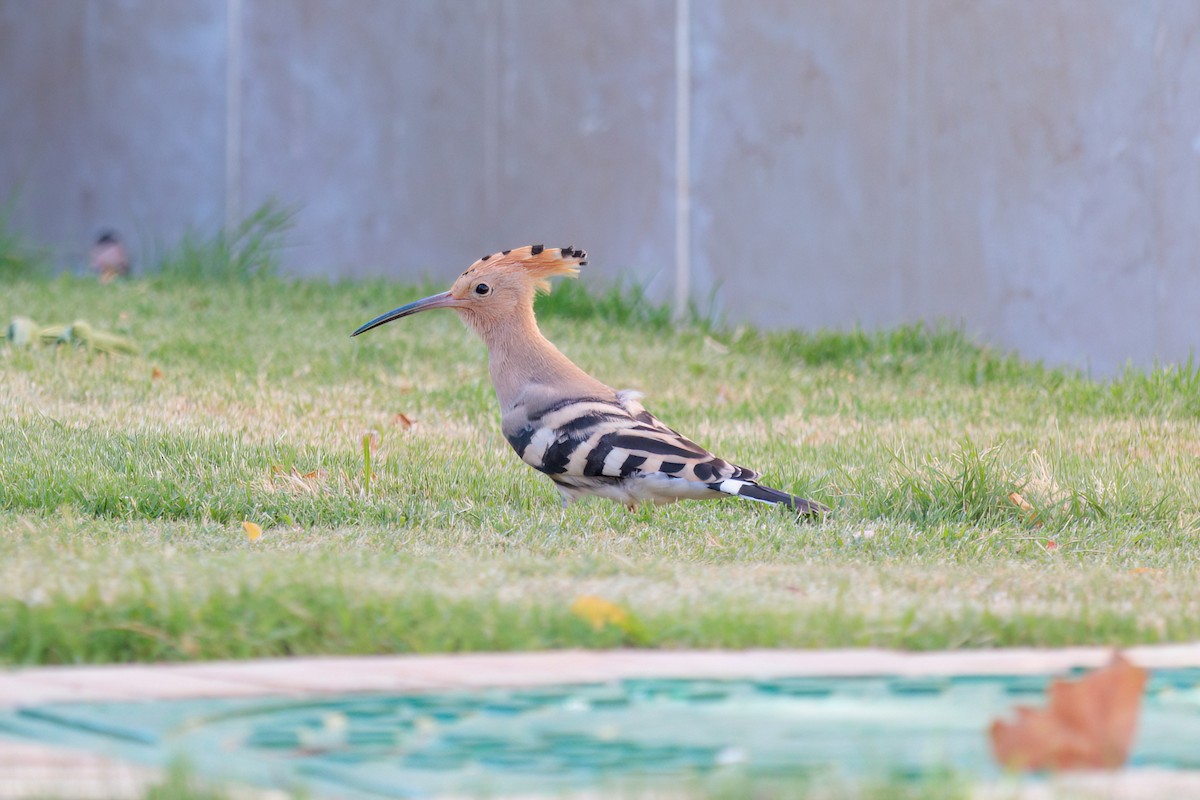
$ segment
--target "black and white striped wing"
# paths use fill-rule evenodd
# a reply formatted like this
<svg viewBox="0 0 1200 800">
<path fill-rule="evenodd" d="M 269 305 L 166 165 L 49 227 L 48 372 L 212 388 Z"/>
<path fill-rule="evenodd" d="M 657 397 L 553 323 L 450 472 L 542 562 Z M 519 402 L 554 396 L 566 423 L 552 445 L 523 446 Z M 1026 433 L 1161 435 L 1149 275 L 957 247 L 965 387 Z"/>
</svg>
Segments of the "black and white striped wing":
<svg viewBox="0 0 1200 800">
<path fill-rule="evenodd" d="M 616 403 L 601 399 L 582 399 L 566 401 L 552 405 L 507 438 L 526 464 L 550 476 L 623 479 L 638 474 L 661 473 L 684 480 L 708 484 L 731 478 L 753 482 L 758 476 L 755 472 L 726 462 L 662 423 L 633 399 L 621 392 Z"/>
</svg>

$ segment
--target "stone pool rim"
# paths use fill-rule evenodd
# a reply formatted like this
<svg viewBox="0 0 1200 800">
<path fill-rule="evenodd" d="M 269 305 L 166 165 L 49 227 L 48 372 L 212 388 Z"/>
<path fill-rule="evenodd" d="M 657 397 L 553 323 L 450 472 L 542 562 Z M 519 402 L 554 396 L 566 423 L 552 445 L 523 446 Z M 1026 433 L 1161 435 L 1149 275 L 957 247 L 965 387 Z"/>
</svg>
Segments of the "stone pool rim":
<svg viewBox="0 0 1200 800">
<path fill-rule="evenodd" d="M 160 700 L 264 696 L 278 697 L 363 692 L 437 692 L 491 688 L 513 688 L 613 681 L 635 678 L 760 679 L 791 677 L 946 677 L 960 675 L 1043 675 L 1100 667 L 1111 659 L 1114 647 L 1094 646 L 1051 649 L 1027 648 L 920 652 L 877 649 L 808 650 L 571 650 L 431 655 L 327 656 L 230 661 L 37 667 L 0 670 L 0 710 L 62 702 Z M 1200 668 L 1200 643 L 1139 646 L 1121 649 L 1135 664 L 1151 669 Z"/>
</svg>

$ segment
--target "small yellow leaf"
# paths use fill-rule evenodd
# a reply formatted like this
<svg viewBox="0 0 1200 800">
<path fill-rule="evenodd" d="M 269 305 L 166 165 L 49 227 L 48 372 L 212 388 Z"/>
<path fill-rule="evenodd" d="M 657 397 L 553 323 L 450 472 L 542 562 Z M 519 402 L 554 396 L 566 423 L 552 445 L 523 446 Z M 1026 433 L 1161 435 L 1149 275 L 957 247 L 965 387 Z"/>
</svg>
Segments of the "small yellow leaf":
<svg viewBox="0 0 1200 800">
<path fill-rule="evenodd" d="M 260 538 L 262 531 L 261 527 L 256 523 L 248 521 L 243 521 L 242 525 L 250 541 L 255 541 Z"/>
<path fill-rule="evenodd" d="M 577 617 L 591 624 L 594 629 L 599 630 L 610 625 L 626 630 L 630 621 L 629 613 L 622 607 L 606 599 L 595 596 L 579 596 L 570 607 L 570 612 Z"/>
</svg>

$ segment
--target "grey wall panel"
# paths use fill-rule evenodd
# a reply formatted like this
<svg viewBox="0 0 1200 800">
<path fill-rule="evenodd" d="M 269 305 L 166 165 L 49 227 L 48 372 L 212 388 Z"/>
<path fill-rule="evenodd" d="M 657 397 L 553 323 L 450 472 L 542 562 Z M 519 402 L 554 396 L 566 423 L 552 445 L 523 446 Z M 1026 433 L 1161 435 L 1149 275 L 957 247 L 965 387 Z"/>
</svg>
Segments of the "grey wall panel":
<svg viewBox="0 0 1200 800">
<path fill-rule="evenodd" d="M 739 0 L 712 0 L 693 4 L 693 197 L 692 244 L 695 291 L 702 297 L 716 289 L 721 310 L 732 320 L 753 320 L 769 325 L 806 327 L 893 324 L 906 316 L 905 296 L 914 264 L 905 246 L 911 204 L 912 173 L 906 161 L 910 120 L 904 114 L 905 29 L 902 3 L 831 4 L 820 0 L 755 2 L 752 12 Z"/>
<path fill-rule="evenodd" d="M 0 170 L 8 190 L 16 192 L 21 214 L 35 238 L 53 244 L 64 264 L 75 268 L 85 261 L 87 248 L 99 228 L 116 227 L 145 261 L 157 242 L 173 243 L 190 227 L 208 229 L 220 222 L 223 205 L 224 67 L 224 3 L 171 0 L 150 4 L 129 0 L 93 0 L 87 3 L 0 3 L 0 57 L 5 75 L 22 78 L 3 81 L 5 158 Z"/>
<path fill-rule="evenodd" d="M 1200 14 L 1192 3 L 1164 2 L 1153 44 L 1156 58 L 1155 80 L 1152 89 L 1157 107 L 1153 113 L 1154 141 L 1158 153 L 1160 189 L 1155 198 L 1155 227 L 1151 232 L 1153 251 L 1160 264 L 1155 287 L 1155 312 L 1153 320 L 1141 320 L 1142 325 L 1153 324 L 1156 338 L 1155 357 L 1168 362 L 1183 362 L 1192 354 L 1200 364 Z"/>
<path fill-rule="evenodd" d="M 383 274 L 411 279 L 426 273 L 446 278 L 496 245 L 487 234 L 483 189 L 485 132 L 484 108 L 486 3 L 398 3 L 391 0 L 360 0 L 349 4 L 332 0 L 251 0 L 244 9 L 242 206 L 247 210 L 271 196 L 300 209 L 287 258 L 288 269 L 303 274 L 353 276 Z"/>
<path fill-rule="evenodd" d="M 226 105 L 225 84 L 225 3 L 212 1 L 171 0 L 149 4 L 136 0 L 97 0 L 87 3 L 87 145 L 84 149 L 85 219 L 94 226 L 114 225 L 145 246 L 152 242 L 171 247 L 187 229 L 210 231 L 222 221 L 224 185 L 223 156 Z"/>
<path fill-rule="evenodd" d="M 625 2 L 620 14 L 591 3 L 431 3 L 357 2 L 259 0 L 246 4 L 242 189 L 246 209 L 272 195 L 301 209 L 288 266 L 304 274 L 452 275 L 461 266 L 492 250 L 546 240 L 600 248 L 592 271 L 640 269 L 670 262 L 672 83 L 671 2 Z"/>
<path fill-rule="evenodd" d="M 623 274 L 645 284 L 661 298 L 668 294 L 672 274 L 674 239 L 674 0 L 616 0 L 599 4 L 591 0 L 507 0 L 498 6 L 493 78 L 496 82 L 496 163 L 489 164 L 488 209 L 484 226 L 504 248 L 531 242 L 586 247 L 591 255 L 584 280 L 611 280 Z"/>
<path fill-rule="evenodd" d="M 929 183 L 923 225 L 928 244 L 920 251 L 922 296 L 914 310 L 923 316 L 962 318 L 991 339 L 1054 362 L 1081 361 L 1078 355 L 1091 352 L 1092 367 L 1107 373 L 1128 358 L 1145 362 L 1155 350 L 1153 325 L 1127 322 L 1154 318 L 1156 200 L 1161 191 L 1155 148 L 1155 18 L 1142 4 L 1064 0 L 1047 11 L 1026 3 L 965 4 L 946 0 L 928 2 L 924 110 L 927 152 L 919 170 Z"/>
<path fill-rule="evenodd" d="M 78 261 L 83 255 L 91 231 L 84 219 L 84 195 L 80 181 L 83 149 L 88 136 L 87 99 L 85 88 L 85 18 L 72 4 L 46 4 L 35 8 L 32 3 L 4 2 L 0 4 L 0 136 L 0 202 L 16 201 L 10 224 L 42 243 L 53 243 L 63 261 Z"/>
</svg>

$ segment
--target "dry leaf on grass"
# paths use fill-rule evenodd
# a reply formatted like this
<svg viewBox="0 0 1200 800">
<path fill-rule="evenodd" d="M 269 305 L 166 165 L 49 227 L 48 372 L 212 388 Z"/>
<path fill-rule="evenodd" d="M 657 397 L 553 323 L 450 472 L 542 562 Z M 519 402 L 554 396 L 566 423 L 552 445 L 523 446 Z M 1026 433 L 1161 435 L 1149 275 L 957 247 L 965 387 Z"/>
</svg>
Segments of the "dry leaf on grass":
<svg viewBox="0 0 1200 800">
<path fill-rule="evenodd" d="M 1077 681 L 1054 680 L 1049 687 L 1049 706 L 1045 710 L 1018 706 L 1016 722 L 994 720 L 989 731 L 994 756 L 1001 765 L 1011 769 L 1031 771 L 1085 769 L 1116 769 L 1127 761 L 1132 745 L 1144 688 L 1148 679 L 1147 671 L 1134 665 L 1117 652 L 1108 666 L 1094 671 Z"/>
<path fill-rule="evenodd" d="M 399 425 L 404 430 L 410 430 L 416 425 L 416 420 L 402 412 L 398 412 L 393 419 L 393 424 Z"/>
<path fill-rule="evenodd" d="M 319 495 L 323 490 L 328 474 L 323 468 L 302 473 L 294 466 L 289 470 L 281 465 L 272 465 L 272 475 L 266 487 L 272 491 L 285 490 L 297 494 Z"/>
<path fill-rule="evenodd" d="M 730 352 L 730 348 L 710 336 L 705 336 L 704 341 L 704 346 L 714 352 L 720 355 L 725 355 Z"/>
<path fill-rule="evenodd" d="M 1015 505 L 1025 511 L 1033 511 L 1033 506 L 1020 494 L 1014 491 L 1008 495 L 1008 499 Z"/>
<path fill-rule="evenodd" d="M 1040 515 L 1036 508 L 1018 492 L 1014 491 L 1007 496 L 1009 501 L 1027 514 L 1026 522 L 1032 524 L 1036 527 L 1043 527 L 1044 523 L 1040 517 Z"/>
<path fill-rule="evenodd" d="M 246 533 L 249 540 L 253 542 L 259 539 L 262 533 L 261 527 L 256 523 L 248 521 L 243 521 L 242 526 Z"/>
</svg>

